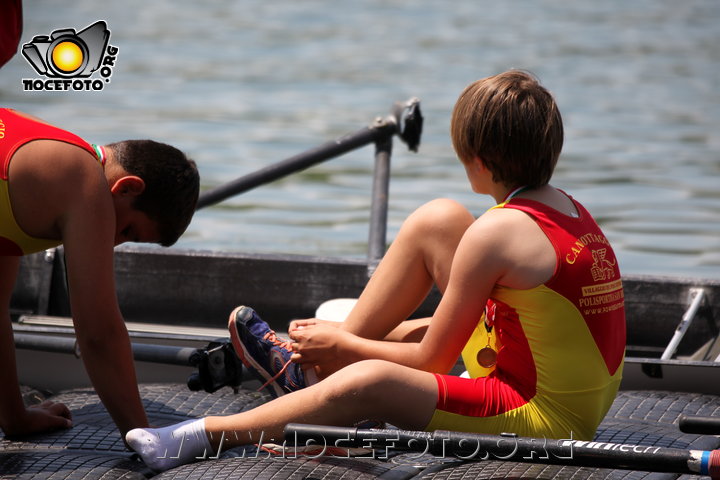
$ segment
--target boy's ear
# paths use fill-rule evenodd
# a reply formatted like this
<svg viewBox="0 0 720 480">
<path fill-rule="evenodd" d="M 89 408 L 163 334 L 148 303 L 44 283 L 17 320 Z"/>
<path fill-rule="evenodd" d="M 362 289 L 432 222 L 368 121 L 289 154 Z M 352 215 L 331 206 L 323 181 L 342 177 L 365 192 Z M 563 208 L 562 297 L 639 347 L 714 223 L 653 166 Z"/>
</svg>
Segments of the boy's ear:
<svg viewBox="0 0 720 480">
<path fill-rule="evenodd" d="M 472 164 L 474 168 L 480 171 L 487 169 L 484 163 L 480 157 L 476 156 L 475 155 L 472 159 Z"/>
<path fill-rule="evenodd" d="M 145 189 L 145 183 L 143 179 L 137 176 L 124 176 L 115 181 L 115 182 L 111 188 L 111 193 L 116 195 L 127 196 L 139 196 Z"/>
</svg>

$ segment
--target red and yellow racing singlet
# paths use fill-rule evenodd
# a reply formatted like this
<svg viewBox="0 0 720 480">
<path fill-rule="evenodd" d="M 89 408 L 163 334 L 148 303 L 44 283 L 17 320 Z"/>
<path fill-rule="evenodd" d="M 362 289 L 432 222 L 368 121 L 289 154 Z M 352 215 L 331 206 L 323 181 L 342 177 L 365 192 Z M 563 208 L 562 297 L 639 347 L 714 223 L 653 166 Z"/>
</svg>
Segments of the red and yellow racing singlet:
<svg viewBox="0 0 720 480">
<path fill-rule="evenodd" d="M 98 155 L 95 149 L 89 144 L 76 135 L 45 123 L 23 116 L 10 109 L 0 109 L 0 255 L 19 256 L 44 250 L 58 245 L 62 242 L 56 240 L 35 238 L 28 235 L 18 226 L 14 216 L 9 194 L 8 177 L 10 162 L 17 149 L 29 142 L 42 139 L 57 140 L 78 146 L 88 151 L 94 156 Z"/>
<path fill-rule="evenodd" d="M 557 256 L 556 271 L 548 282 L 532 289 L 520 290 L 496 286 L 492 292 L 484 316 L 462 352 L 471 379 L 438 375 L 440 395 L 436 412 L 428 429 L 448 429 L 489 433 L 513 432 L 521 435 L 563 438 L 590 439 L 615 398 L 621 379 L 626 336 L 623 288 L 616 257 L 607 239 L 590 215 L 580 204 L 574 202 L 579 214 L 578 218 L 567 216 L 538 202 L 526 199 L 515 199 L 492 208 L 512 208 L 525 212 L 535 220 L 554 246 Z M 488 369 L 478 365 L 477 352 L 489 344 L 498 351 L 496 365 Z M 492 326 L 489 334 L 485 325 Z"/>
</svg>

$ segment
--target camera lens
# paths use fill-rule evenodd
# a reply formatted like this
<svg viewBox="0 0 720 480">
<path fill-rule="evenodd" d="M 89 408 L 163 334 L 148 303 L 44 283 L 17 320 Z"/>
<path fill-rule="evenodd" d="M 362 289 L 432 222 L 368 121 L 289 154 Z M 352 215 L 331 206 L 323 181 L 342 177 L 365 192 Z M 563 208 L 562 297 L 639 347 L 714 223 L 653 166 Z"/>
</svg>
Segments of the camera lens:
<svg viewBox="0 0 720 480">
<path fill-rule="evenodd" d="M 54 67 L 61 72 L 68 74 L 76 71 L 83 66 L 84 60 L 84 56 L 83 51 L 79 45 L 72 41 L 66 40 L 55 45 L 52 51 L 51 58 L 53 66 Z"/>
</svg>

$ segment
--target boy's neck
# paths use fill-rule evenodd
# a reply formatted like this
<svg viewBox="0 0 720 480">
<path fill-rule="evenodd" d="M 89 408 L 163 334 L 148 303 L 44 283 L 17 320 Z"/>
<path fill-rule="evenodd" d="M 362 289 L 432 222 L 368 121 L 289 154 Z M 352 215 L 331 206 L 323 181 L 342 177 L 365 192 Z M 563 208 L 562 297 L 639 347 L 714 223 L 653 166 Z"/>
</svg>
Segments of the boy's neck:
<svg viewBox="0 0 720 480">
<path fill-rule="evenodd" d="M 518 187 L 509 187 L 503 184 L 492 184 L 489 194 L 491 195 L 497 204 L 502 203 L 510 199 L 509 197 L 516 191 Z"/>
<path fill-rule="evenodd" d="M 516 196 L 525 191 L 529 189 L 531 187 L 525 186 L 521 186 L 513 189 L 508 192 L 505 196 L 502 201 L 502 203 L 509 201 Z"/>
<path fill-rule="evenodd" d="M 123 177 L 128 175 L 128 173 L 120 164 L 115 161 L 115 155 L 113 149 L 107 146 L 104 146 L 106 157 L 104 169 L 105 176 L 108 182 L 111 186 L 119 179 Z"/>
</svg>

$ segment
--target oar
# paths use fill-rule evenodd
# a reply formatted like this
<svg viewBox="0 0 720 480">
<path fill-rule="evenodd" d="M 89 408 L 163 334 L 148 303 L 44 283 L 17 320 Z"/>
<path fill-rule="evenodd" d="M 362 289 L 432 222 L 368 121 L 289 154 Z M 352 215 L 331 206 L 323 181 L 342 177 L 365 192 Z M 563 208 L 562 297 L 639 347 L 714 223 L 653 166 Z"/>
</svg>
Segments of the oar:
<svg viewBox="0 0 720 480">
<path fill-rule="evenodd" d="M 405 102 L 396 102 L 393 106 L 391 113 L 387 118 L 377 118 L 373 124 L 360 130 L 324 144 L 282 161 L 272 164 L 201 194 L 196 207 L 198 209 L 217 203 L 230 197 L 304 169 L 316 164 L 343 154 L 371 143 L 375 143 L 390 138 L 396 133 L 407 145 L 410 150 L 417 151 L 421 136 L 423 119 L 420 110 L 419 99 L 413 98 Z"/>
<path fill-rule="evenodd" d="M 720 435 L 720 417 L 692 416 L 684 415 L 679 417 L 678 422 L 679 428 L 682 432 L 695 434 L 710 435 Z"/>
<path fill-rule="evenodd" d="M 288 424 L 285 428 L 285 440 L 297 444 L 340 447 L 391 448 L 427 453 L 445 457 L 450 456 L 465 460 L 497 460 L 564 465 L 709 475 L 714 479 L 720 479 L 720 450 L 705 451 L 601 442 L 592 442 L 567 439 L 535 439 L 508 434 L 490 435 L 443 431 L 424 432 L 382 429 L 377 430 L 297 424 Z"/>
</svg>

